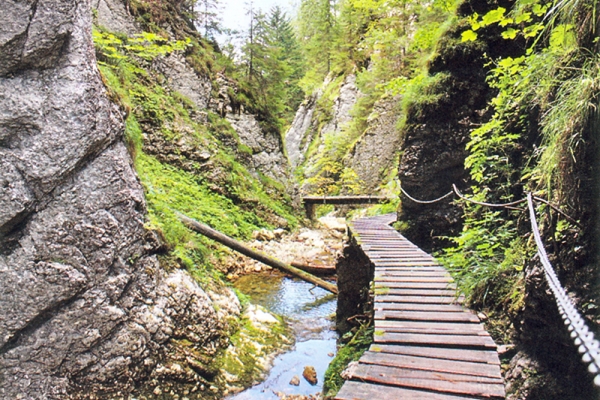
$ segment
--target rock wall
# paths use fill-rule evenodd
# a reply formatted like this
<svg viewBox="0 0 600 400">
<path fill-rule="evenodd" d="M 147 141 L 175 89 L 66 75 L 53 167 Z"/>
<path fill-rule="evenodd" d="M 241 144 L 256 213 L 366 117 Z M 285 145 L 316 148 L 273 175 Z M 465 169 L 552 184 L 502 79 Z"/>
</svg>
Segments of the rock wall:
<svg viewBox="0 0 600 400">
<path fill-rule="evenodd" d="M 331 112 L 332 118 L 321 128 L 321 134 L 327 134 L 332 133 L 336 134 L 341 132 L 349 124 L 352 119 L 351 112 L 361 94 L 356 84 L 356 75 L 352 74 L 346 76 L 340 88 L 339 93 L 334 102 Z"/>
<path fill-rule="evenodd" d="M 250 149 L 250 153 L 246 160 L 241 160 L 254 173 L 259 172 L 280 182 L 288 183 L 289 179 L 289 163 L 284 154 L 284 146 L 279 132 L 271 131 L 263 128 L 259 121 L 259 116 L 246 111 L 242 105 L 236 102 L 231 93 L 237 93 L 238 89 L 236 83 L 220 73 L 216 79 L 216 85 L 217 93 L 211 97 L 208 107 L 223 117 L 228 121 L 237 134 L 240 143 Z"/>
<path fill-rule="evenodd" d="M 89 0 L 42 0 L 31 2 L 9 1 L 0 11 L 0 223 L 0 327 L 0 397 L 41 399 L 90 398 L 108 393 L 122 397 L 145 381 L 157 386 L 159 392 L 173 380 L 188 384 L 191 391 L 202 391 L 198 382 L 206 382 L 212 375 L 206 357 L 214 354 L 224 338 L 225 318 L 239 314 L 239 302 L 229 290 L 220 294 L 204 292 L 185 271 L 163 271 L 156 259 L 160 244 L 154 234 L 144 229 L 144 196 L 122 139 L 123 125 L 118 110 L 108 99 L 97 68 L 91 37 L 91 13 Z"/>
<path fill-rule="evenodd" d="M 347 164 L 354 170 L 363 184 L 365 193 L 373 193 L 378 187 L 389 175 L 396 166 L 401 140 L 397 125 L 400 114 L 398 110 L 399 98 L 384 98 L 376 102 L 368 122 L 368 127 L 365 132 L 352 148 L 348 156 Z"/>
<path fill-rule="evenodd" d="M 313 118 L 318 99 L 322 93 L 317 92 L 305 100 L 300 106 L 289 129 L 285 137 L 285 146 L 289 161 L 292 168 L 297 168 L 304 160 L 309 145 L 312 141 L 312 136 L 316 130 L 315 122 Z"/>
<path fill-rule="evenodd" d="M 372 106 L 365 131 L 357 138 L 355 132 L 351 138 L 347 129 L 353 117 L 353 111 L 362 95 L 356 84 L 356 76 L 352 74 L 344 77 L 330 110 L 322 110 L 322 94 L 332 82 L 328 79 L 324 84 L 324 88 L 316 92 L 301 105 L 286 135 L 286 151 L 293 168 L 298 168 L 304 163 L 304 176 L 309 178 L 320 172 L 314 168 L 322 157 L 328 157 L 327 151 L 341 153 L 336 149 L 325 150 L 325 136 L 334 136 L 338 145 L 345 146 L 341 159 L 333 160 L 341 163 L 342 168 L 351 169 L 357 176 L 361 192 L 367 194 L 372 193 L 390 177 L 390 173 L 396 168 L 398 153 L 400 149 L 400 136 L 396 126 L 400 114 L 397 109 L 399 98 L 381 98 Z M 316 151 L 309 155 L 308 150 L 314 139 L 318 141 Z M 303 190 L 310 193 L 313 188 L 305 183 Z M 322 117 L 324 112 L 328 114 L 327 118 Z M 312 159 L 306 161 L 307 156 Z"/>
<path fill-rule="evenodd" d="M 402 154 L 399 170 L 399 178 L 404 189 L 415 199 L 429 200 L 438 198 L 452 190 L 452 183 L 462 188 L 467 178 L 464 168 L 466 153 L 465 148 L 472 126 L 482 123 L 485 119 L 485 111 L 491 92 L 485 81 L 486 72 L 484 68 L 486 48 L 462 43 L 456 37 L 458 33 L 450 31 L 447 39 L 441 43 L 438 56 L 431 61 L 430 74 L 448 74 L 436 87 L 430 90 L 439 95 L 439 101 L 429 104 L 416 104 L 409 111 L 401 145 Z M 418 204 L 402 195 L 402 204 L 398 220 L 406 222 L 408 227 L 403 233 L 413 242 L 428 251 L 438 244 L 434 238 L 441 236 L 450 236 L 458 233 L 461 226 L 461 210 L 452 204 L 450 199 L 432 204 Z"/>
</svg>

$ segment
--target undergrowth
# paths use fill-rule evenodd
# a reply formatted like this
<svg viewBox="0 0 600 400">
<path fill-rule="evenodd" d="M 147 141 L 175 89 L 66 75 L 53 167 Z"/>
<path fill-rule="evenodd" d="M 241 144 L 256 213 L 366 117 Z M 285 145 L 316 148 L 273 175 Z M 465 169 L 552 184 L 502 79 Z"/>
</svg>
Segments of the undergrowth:
<svg viewBox="0 0 600 400">
<path fill-rule="evenodd" d="M 373 342 L 373 336 L 374 328 L 369 324 L 362 324 L 359 328 L 350 339 L 350 340 L 339 348 L 337 353 L 325 373 L 323 389 L 323 394 L 326 399 L 332 399 L 338 393 L 345 381 L 341 373 L 347 368 L 348 364 L 354 361 L 358 361 L 363 354 Z"/>
<path fill-rule="evenodd" d="M 192 40 L 170 41 L 156 34 L 146 33 L 129 38 L 94 29 L 94 37 L 100 70 L 109 95 L 126 113 L 125 139 L 146 194 L 148 213 L 148 228 L 157 230 L 166 243 L 169 251 L 167 255 L 161 257 L 165 266 L 185 266 L 203 285 L 221 277 L 212 266 L 228 250 L 187 229 L 175 216 L 177 211 L 205 223 L 226 234 L 242 240 L 249 239 L 253 230 L 284 226 L 292 229 L 298 222 L 283 184 L 260 174 L 253 176 L 239 160 L 250 151 L 241 144 L 239 138 L 228 122 L 212 112 L 198 109 L 189 99 L 165 85 L 166 78 L 150 68 L 154 60 L 171 53 L 197 48 L 205 52 L 209 50 Z M 203 123 L 194 118 L 201 110 L 207 113 L 207 122 Z M 194 154 L 203 153 L 206 160 L 198 159 Z M 182 142 L 188 147 L 185 151 L 179 146 Z"/>
</svg>

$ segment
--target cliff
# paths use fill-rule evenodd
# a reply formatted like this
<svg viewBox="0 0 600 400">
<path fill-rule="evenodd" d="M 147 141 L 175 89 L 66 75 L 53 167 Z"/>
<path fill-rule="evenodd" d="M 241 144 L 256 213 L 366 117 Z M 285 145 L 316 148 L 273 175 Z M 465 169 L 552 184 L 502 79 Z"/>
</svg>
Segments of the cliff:
<svg viewBox="0 0 600 400">
<path fill-rule="evenodd" d="M 286 135 L 286 150 L 292 166 L 296 168 L 301 181 L 301 190 L 306 193 L 315 194 L 331 194 L 346 193 L 375 194 L 394 177 L 398 155 L 400 138 L 397 125 L 399 119 L 398 98 L 381 96 L 366 96 L 362 94 L 356 82 L 357 78 L 355 74 L 343 74 L 334 79 L 330 76 L 325 80 L 323 87 L 308 97 L 300 107 Z"/>
<path fill-rule="evenodd" d="M 191 57 L 164 44 L 171 40 L 143 33 L 143 18 L 135 20 L 130 13 L 149 11 L 142 2 L 122 3 L 114 0 L 66 1 L 7 2 L 0 10 L 0 234 L 0 396 L 4 398 L 56 399 L 129 397 L 132 392 L 158 398 L 164 392 L 208 399 L 221 396 L 228 383 L 219 375 L 217 358 L 227 346 L 242 309 L 236 295 L 211 273 L 217 260 L 207 258 L 213 245 L 181 229 L 173 215 L 173 206 L 200 219 L 220 220 L 235 235 L 248 235 L 256 227 L 295 223 L 277 180 L 266 186 L 273 198 L 255 183 L 283 160 L 281 146 L 272 145 L 276 160 L 246 160 L 240 148 L 262 138 L 262 130 L 253 131 L 259 138 L 234 130 L 208 109 L 214 82 L 189 61 Z M 251 197 L 256 212 L 241 211 L 234 202 Z M 136 41 L 138 54 L 125 53 L 125 34 Z M 283 163 L 272 178 L 286 180 L 286 167 Z M 227 145 L 208 133 L 208 126 L 219 131 Z M 101 30 L 92 37 L 92 14 Z M 102 40 L 120 40 L 109 51 Z M 172 31 L 189 29 L 179 20 Z M 102 58 L 98 71 L 96 53 Z"/>
</svg>

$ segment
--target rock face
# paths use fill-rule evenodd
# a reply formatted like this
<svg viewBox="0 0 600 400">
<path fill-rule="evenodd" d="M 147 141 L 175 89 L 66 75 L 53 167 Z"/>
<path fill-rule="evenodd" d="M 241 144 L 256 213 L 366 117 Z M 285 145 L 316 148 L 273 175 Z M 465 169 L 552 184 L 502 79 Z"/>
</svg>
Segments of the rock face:
<svg viewBox="0 0 600 400">
<path fill-rule="evenodd" d="M 247 147 L 250 153 L 244 163 L 249 169 L 255 173 L 259 172 L 280 182 L 287 183 L 289 179 L 288 161 L 284 154 L 284 147 L 279 133 L 265 129 L 260 125 L 258 116 L 246 111 L 242 105 L 236 102 L 231 93 L 237 93 L 238 89 L 235 83 L 223 75 L 218 75 L 216 81 L 218 89 L 217 95 L 210 98 L 209 107 L 227 120 L 235 131 L 241 144 Z"/>
<path fill-rule="evenodd" d="M 396 164 L 401 140 L 399 133 L 396 127 L 399 117 L 397 98 L 385 98 L 376 102 L 368 122 L 368 128 L 350 151 L 347 164 L 355 171 L 359 178 L 363 182 L 365 193 L 372 193 L 387 177 Z"/>
<path fill-rule="evenodd" d="M 255 115 L 243 112 L 239 114 L 228 113 L 226 117 L 239 136 L 241 143 L 252 150 L 250 167 L 256 171 L 260 171 L 266 175 L 281 182 L 288 181 L 288 176 L 287 161 L 282 151 L 283 146 L 279 134 L 271 132 L 265 132 L 261 127 Z"/>
<path fill-rule="evenodd" d="M 315 111 L 316 103 L 321 93 L 317 92 L 304 101 L 300 106 L 286 135 L 286 141 L 285 145 L 288 158 L 292 168 L 298 167 L 304 160 L 305 154 L 312 140 L 312 136 L 307 137 L 307 133 L 312 132 L 316 129 L 313 124 L 313 115 Z"/>
<path fill-rule="evenodd" d="M 208 76 L 201 77 L 187 64 L 183 56 L 179 54 L 172 53 L 166 57 L 157 59 L 155 63 L 155 68 L 167 78 L 170 87 L 189 98 L 199 110 L 204 110 L 208 107 L 212 86 L 211 82 Z"/>
<path fill-rule="evenodd" d="M 409 111 L 401 148 L 402 154 L 399 170 L 399 176 L 402 186 L 412 197 L 422 200 L 436 199 L 452 190 L 452 184 L 463 185 L 466 178 L 464 163 L 466 155 L 465 147 L 472 126 L 481 123 L 484 119 L 484 110 L 491 92 L 485 81 L 484 58 L 485 49 L 463 45 L 461 51 L 449 46 L 431 63 L 430 74 L 442 73 L 447 75 L 434 90 L 441 95 L 439 101 L 432 104 L 416 105 Z M 403 232 L 409 239 L 424 249 L 429 251 L 435 244 L 433 237 L 457 234 L 461 226 L 461 210 L 452 204 L 450 198 L 433 204 L 418 204 L 402 195 L 402 206 L 398 219 L 408 223 L 408 228 Z"/>
<path fill-rule="evenodd" d="M 341 132 L 348 124 L 352 118 L 351 112 L 358 99 L 361 94 L 356 85 L 356 75 L 350 73 L 344 80 L 340 88 L 339 94 L 335 100 L 332 111 L 332 118 L 328 123 L 324 125 L 321 131 L 324 134 Z"/>
<path fill-rule="evenodd" d="M 95 19 L 94 23 L 107 29 L 112 32 L 125 34 L 129 36 L 139 32 L 138 28 L 130 17 L 128 12 L 122 0 L 91 0 L 91 6 L 94 11 Z"/>
<path fill-rule="evenodd" d="M 297 112 L 293 122 L 290 128 L 286 134 L 286 150 L 292 167 L 297 167 L 304 162 L 308 148 L 315 138 L 319 136 L 319 151 L 322 151 L 324 146 L 324 135 L 339 135 L 352 119 L 351 111 L 360 95 L 360 93 L 356 85 L 356 75 L 348 75 L 344 80 L 340 87 L 339 92 L 334 101 L 333 107 L 328 112 L 330 115 L 327 122 L 319 130 L 319 124 L 315 117 L 315 111 L 320 98 L 323 95 L 322 90 L 317 91 L 302 104 Z M 327 79 L 324 84 L 324 87 L 331 83 Z"/>
<path fill-rule="evenodd" d="M 139 383 L 151 378 L 156 382 L 173 379 L 196 383 L 211 375 L 197 365 L 207 361 L 183 356 L 174 338 L 187 343 L 188 351 L 210 355 L 215 352 L 223 333 L 223 319 L 239 312 L 239 303 L 229 291 L 219 295 L 206 293 L 184 271 L 164 272 L 154 255 L 161 247 L 154 235 L 144 229 L 145 204 L 142 189 L 131 166 L 130 157 L 122 141 L 123 126 L 121 116 L 108 99 L 97 69 L 91 37 L 91 9 L 88 0 L 42 0 L 33 2 L 8 1 L 0 10 L 0 188 L 0 367 L 0 397 L 42 399 L 77 397 L 87 398 L 104 393 L 128 393 Z M 209 296 L 221 303 L 231 305 L 217 313 Z"/>
</svg>

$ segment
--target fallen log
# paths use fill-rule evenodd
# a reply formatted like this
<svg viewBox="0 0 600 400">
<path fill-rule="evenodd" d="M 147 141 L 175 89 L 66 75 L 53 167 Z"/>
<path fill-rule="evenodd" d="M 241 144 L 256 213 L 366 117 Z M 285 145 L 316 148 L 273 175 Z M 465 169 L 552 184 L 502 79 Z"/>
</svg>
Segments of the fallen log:
<svg viewBox="0 0 600 400">
<path fill-rule="evenodd" d="M 298 262 L 292 262 L 291 265 L 292 266 L 314 275 L 323 276 L 330 276 L 336 274 L 336 270 L 335 266 L 317 265 L 313 265 L 308 263 L 306 264 Z"/>
<path fill-rule="evenodd" d="M 178 212 L 177 214 L 180 220 L 189 228 L 236 251 L 274 268 L 281 270 L 301 279 L 314 284 L 332 293 L 337 294 L 338 290 L 336 285 L 325 281 L 311 274 L 260 253 L 227 236 L 222 233 L 215 230 L 208 226 L 198 222 Z"/>
</svg>

